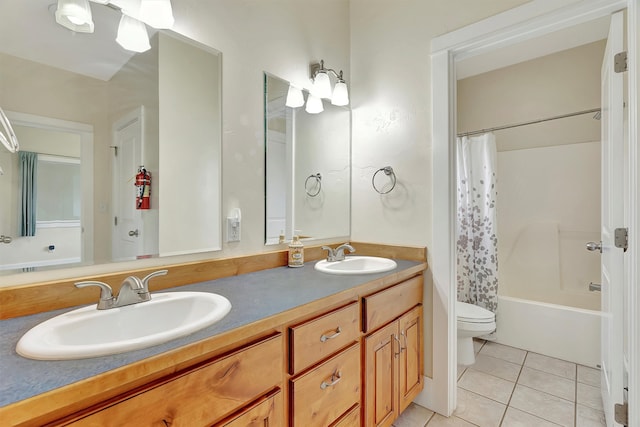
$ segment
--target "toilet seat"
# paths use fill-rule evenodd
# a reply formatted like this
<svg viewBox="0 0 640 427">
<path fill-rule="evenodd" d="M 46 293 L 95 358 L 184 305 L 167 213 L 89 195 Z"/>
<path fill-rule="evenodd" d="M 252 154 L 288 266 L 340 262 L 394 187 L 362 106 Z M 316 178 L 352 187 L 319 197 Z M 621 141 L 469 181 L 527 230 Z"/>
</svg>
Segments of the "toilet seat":
<svg viewBox="0 0 640 427">
<path fill-rule="evenodd" d="M 475 305 L 457 301 L 456 304 L 456 310 L 457 318 L 458 322 L 469 323 L 491 323 L 495 322 L 495 314 L 492 312 L 481 307 Z"/>
</svg>

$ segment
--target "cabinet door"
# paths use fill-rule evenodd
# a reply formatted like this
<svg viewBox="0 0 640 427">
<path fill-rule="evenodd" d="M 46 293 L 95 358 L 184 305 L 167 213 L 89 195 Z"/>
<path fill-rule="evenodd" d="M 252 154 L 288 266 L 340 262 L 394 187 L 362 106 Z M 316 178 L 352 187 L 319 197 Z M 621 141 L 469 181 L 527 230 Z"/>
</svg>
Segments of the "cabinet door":
<svg viewBox="0 0 640 427">
<path fill-rule="evenodd" d="M 401 350 L 400 355 L 399 387 L 400 401 L 400 413 L 406 408 L 423 388 L 422 328 L 422 306 L 420 305 L 404 315 L 399 320 Z"/>
<path fill-rule="evenodd" d="M 226 423 L 222 424 L 223 427 L 275 427 L 284 425 L 283 418 L 283 410 L 282 391 L 277 391 L 276 393 L 266 397 L 252 406 Z"/>
<path fill-rule="evenodd" d="M 399 414 L 398 383 L 399 356 L 398 335 L 398 321 L 391 323 L 365 338 L 365 425 L 369 427 L 390 427 Z"/>
</svg>

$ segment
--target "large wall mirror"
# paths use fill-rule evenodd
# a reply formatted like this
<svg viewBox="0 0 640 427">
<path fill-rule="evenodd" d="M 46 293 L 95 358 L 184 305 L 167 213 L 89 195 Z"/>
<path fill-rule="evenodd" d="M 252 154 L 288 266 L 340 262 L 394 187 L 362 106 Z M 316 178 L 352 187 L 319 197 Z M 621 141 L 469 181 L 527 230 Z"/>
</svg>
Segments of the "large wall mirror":
<svg viewBox="0 0 640 427">
<path fill-rule="evenodd" d="M 0 235 L 11 237 L 11 243 L 0 243 L 0 274 L 173 255 L 219 250 L 221 246 L 221 53 L 170 31 L 149 31 L 152 49 L 138 54 L 124 50 L 114 41 L 121 12 L 92 2 L 94 34 L 74 33 L 55 23 L 55 3 L 48 0 L 32 0 L 0 5 L 0 16 L 10 16 L 0 29 L 0 104 L 12 123 L 21 145 L 20 153 L 0 152 L 0 196 Z M 135 187 L 137 177 L 142 165 L 151 178 L 151 185 Z M 149 198 L 148 209 L 135 198 L 140 190 Z M 25 198 L 35 209 L 24 209 Z"/>
<path fill-rule="evenodd" d="M 264 73 L 265 103 L 265 245 L 289 242 L 295 234 L 306 240 L 348 237 L 350 233 L 350 158 L 351 148 L 350 144 L 351 114 L 349 108 L 336 106 L 324 101 L 324 111 L 317 114 L 306 113 L 304 107 L 292 108 L 285 106 L 289 82 L 266 73 Z"/>
</svg>

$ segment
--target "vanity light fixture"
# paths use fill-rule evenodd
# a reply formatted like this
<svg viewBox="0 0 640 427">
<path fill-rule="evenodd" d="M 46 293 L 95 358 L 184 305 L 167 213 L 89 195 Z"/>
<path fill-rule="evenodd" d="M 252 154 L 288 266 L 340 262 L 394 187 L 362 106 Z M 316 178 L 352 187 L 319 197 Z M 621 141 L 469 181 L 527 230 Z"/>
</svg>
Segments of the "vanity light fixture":
<svg viewBox="0 0 640 427">
<path fill-rule="evenodd" d="M 321 98 L 320 98 L 316 96 L 312 93 L 311 92 L 308 96 L 305 111 L 310 114 L 316 114 L 320 113 L 324 110 L 323 105 Z"/>
<path fill-rule="evenodd" d="M 145 25 L 146 24 L 159 29 L 165 29 L 173 27 L 174 19 L 170 0 L 91 0 L 91 2 L 104 5 L 121 11 L 122 15 L 119 25 L 116 40 L 125 49 L 136 52 L 143 52 L 150 49 L 149 39 Z M 55 16 L 57 23 L 75 32 L 93 33 L 94 27 L 89 0 L 58 0 Z"/>
<path fill-rule="evenodd" d="M 288 91 L 285 106 L 293 108 L 301 107 L 304 103 L 304 98 L 302 92 L 302 90 L 290 84 Z"/>
<path fill-rule="evenodd" d="M 89 33 L 93 33 L 94 29 L 94 23 L 92 19 L 92 15 L 90 6 L 88 0 L 58 0 L 57 8 L 55 12 L 55 18 L 57 23 L 75 32 Z"/>
<path fill-rule="evenodd" d="M 123 13 L 119 25 L 116 40 L 116 42 L 124 48 L 131 51 L 138 52 L 144 52 L 150 49 L 150 44 L 148 34 L 144 23 Z"/>
<path fill-rule="evenodd" d="M 324 60 L 321 60 L 320 63 L 312 63 L 310 66 L 310 76 L 313 82 L 313 87 L 311 91 L 319 98 L 331 99 L 333 105 L 343 106 L 349 104 L 348 90 L 344 79 L 342 69 L 338 72 L 332 69 L 328 69 L 324 67 Z M 331 89 L 330 74 L 334 76 L 337 81 L 333 91 Z"/>
</svg>

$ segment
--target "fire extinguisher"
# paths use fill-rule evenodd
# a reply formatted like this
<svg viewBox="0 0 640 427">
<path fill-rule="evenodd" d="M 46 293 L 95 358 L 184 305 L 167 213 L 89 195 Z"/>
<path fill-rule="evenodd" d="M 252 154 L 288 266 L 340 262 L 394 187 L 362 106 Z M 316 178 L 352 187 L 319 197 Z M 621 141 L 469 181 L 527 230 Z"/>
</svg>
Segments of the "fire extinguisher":
<svg viewBox="0 0 640 427">
<path fill-rule="evenodd" d="M 151 174 L 143 167 L 145 166 L 140 166 L 137 173 L 135 177 L 135 185 L 137 189 L 136 194 L 136 209 L 146 210 L 150 208 L 151 177 Z"/>
</svg>

